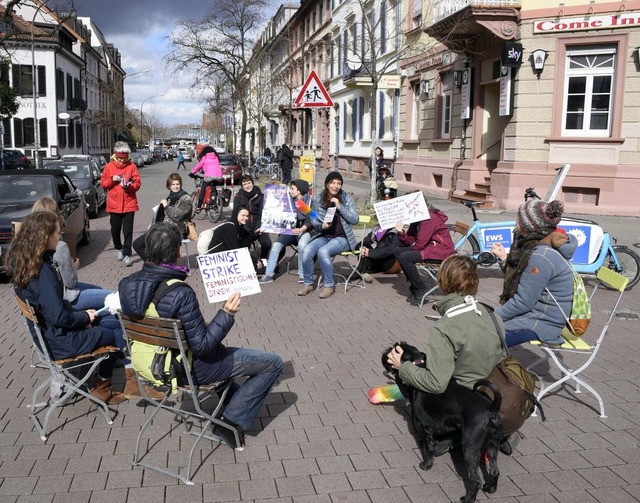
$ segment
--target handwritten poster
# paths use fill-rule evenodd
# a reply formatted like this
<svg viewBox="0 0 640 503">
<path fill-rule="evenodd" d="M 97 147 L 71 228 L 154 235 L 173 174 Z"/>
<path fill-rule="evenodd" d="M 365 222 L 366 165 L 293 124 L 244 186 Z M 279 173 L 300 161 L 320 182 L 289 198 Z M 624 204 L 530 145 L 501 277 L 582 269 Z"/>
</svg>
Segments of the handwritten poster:
<svg viewBox="0 0 640 503">
<path fill-rule="evenodd" d="M 330 207 L 326 209 L 325 217 L 324 218 L 323 223 L 331 224 L 333 222 L 337 209 L 336 207 Z"/>
<path fill-rule="evenodd" d="M 197 258 L 207 297 L 210 303 L 225 301 L 232 292 L 240 292 L 242 297 L 262 292 L 261 291 L 250 254 L 247 248 L 241 248 L 232 250 L 199 256 Z"/>
<path fill-rule="evenodd" d="M 374 209 L 380 225 L 382 229 L 389 229 L 395 227 L 399 221 L 405 224 L 426 220 L 430 218 L 426 202 L 422 191 L 413 193 L 387 200 L 374 203 Z"/>
<path fill-rule="evenodd" d="M 295 228 L 297 211 L 293 199 L 290 194 L 288 185 L 272 184 L 265 185 L 263 203 L 261 228 L 262 232 L 277 234 L 293 234 L 293 229 Z"/>
</svg>

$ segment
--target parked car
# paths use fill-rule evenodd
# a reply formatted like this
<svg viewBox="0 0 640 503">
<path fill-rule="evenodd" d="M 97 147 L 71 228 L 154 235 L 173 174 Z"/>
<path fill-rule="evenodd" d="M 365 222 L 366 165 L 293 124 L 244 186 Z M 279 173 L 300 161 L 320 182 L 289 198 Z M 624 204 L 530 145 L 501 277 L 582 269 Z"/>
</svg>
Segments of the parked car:
<svg viewBox="0 0 640 503">
<path fill-rule="evenodd" d="M 101 170 L 95 162 L 90 158 L 89 160 L 83 159 L 65 159 L 58 161 L 51 162 L 45 165 L 43 169 L 52 169 L 64 171 L 78 189 L 82 191 L 88 206 L 89 214 L 91 218 L 96 218 L 99 212 L 99 208 L 106 203 L 106 191 L 101 185 L 100 181 L 101 177 Z"/>
<path fill-rule="evenodd" d="M 180 147 L 177 149 L 178 153 L 182 153 L 183 156 L 185 161 L 192 161 L 193 158 L 192 157 L 191 151 L 185 147 Z"/>
<path fill-rule="evenodd" d="M 2 169 L 6 170 L 21 169 L 27 169 L 31 168 L 31 163 L 28 157 L 22 151 L 15 149 L 2 149 Z"/>
<path fill-rule="evenodd" d="M 159 147 L 155 147 L 153 150 L 153 154 L 152 154 L 154 161 L 158 162 L 164 160 L 164 152 L 163 148 Z"/>
<path fill-rule="evenodd" d="M 144 164 L 147 165 L 152 164 L 153 160 L 151 154 L 147 151 L 142 151 L 141 154 L 143 158 Z"/>
<path fill-rule="evenodd" d="M 236 155 L 230 154 L 218 154 L 223 173 L 223 175 L 230 176 L 233 178 L 234 182 L 239 182 L 242 176 L 242 167 L 239 159 Z"/>
<path fill-rule="evenodd" d="M 13 238 L 13 229 L 12 222 L 22 222 L 31 211 L 31 206 L 42 197 L 49 197 L 56 201 L 65 221 L 65 233 L 76 232 L 73 236 L 76 243 L 81 245 L 90 243 L 90 227 L 88 211 L 83 192 L 75 187 L 72 181 L 63 171 L 48 169 L 25 169 L 18 171 L 0 171 L 0 257 L 6 252 Z"/>
<path fill-rule="evenodd" d="M 139 168 L 143 168 L 145 164 L 143 155 L 139 152 L 131 152 L 130 157 L 131 161 Z"/>
<path fill-rule="evenodd" d="M 96 162 L 101 171 L 104 167 L 107 163 L 108 162 L 105 156 L 93 154 L 92 156 L 91 154 L 92 159 Z"/>
</svg>

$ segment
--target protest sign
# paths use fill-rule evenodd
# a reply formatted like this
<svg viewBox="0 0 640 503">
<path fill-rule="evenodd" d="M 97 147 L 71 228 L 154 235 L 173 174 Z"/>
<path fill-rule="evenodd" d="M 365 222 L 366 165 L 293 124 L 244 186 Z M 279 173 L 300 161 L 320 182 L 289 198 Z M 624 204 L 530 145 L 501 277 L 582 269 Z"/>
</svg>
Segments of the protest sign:
<svg viewBox="0 0 640 503">
<path fill-rule="evenodd" d="M 265 186 L 263 203 L 261 227 L 262 232 L 278 234 L 292 234 L 296 224 L 297 209 L 296 209 L 293 198 L 291 198 L 288 185 L 269 184 Z"/>
<path fill-rule="evenodd" d="M 374 209 L 380 225 L 382 229 L 389 229 L 395 227 L 398 221 L 406 224 L 426 220 L 430 218 L 426 202 L 422 192 L 417 192 L 387 200 L 374 203 Z"/>
<path fill-rule="evenodd" d="M 323 222 L 324 223 L 330 224 L 333 222 L 336 212 L 337 208 L 335 207 L 330 207 L 328 208 L 327 208 Z"/>
<path fill-rule="evenodd" d="M 251 256 L 247 248 L 242 248 L 198 256 L 197 260 L 209 303 L 224 301 L 234 292 L 240 292 L 243 297 L 261 292 Z"/>
</svg>

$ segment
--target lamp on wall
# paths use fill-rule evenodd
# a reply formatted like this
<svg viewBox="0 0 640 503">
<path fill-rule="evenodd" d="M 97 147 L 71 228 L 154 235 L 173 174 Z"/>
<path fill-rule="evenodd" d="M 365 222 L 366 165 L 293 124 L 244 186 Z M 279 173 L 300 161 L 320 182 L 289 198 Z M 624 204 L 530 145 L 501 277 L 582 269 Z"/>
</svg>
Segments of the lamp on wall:
<svg viewBox="0 0 640 503">
<path fill-rule="evenodd" d="M 431 87 L 431 83 L 429 79 L 425 79 L 420 81 L 420 94 L 421 98 L 426 99 L 430 98 L 429 97 L 429 92 Z"/>
<path fill-rule="evenodd" d="M 534 69 L 537 74 L 538 80 L 544 68 L 544 67 L 548 53 L 546 50 L 539 49 L 532 52 L 531 56 L 532 64 Z"/>
<path fill-rule="evenodd" d="M 460 89 L 462 85 L 462 71 L 460 70 L 454 70 L 453 73 L 453 83 L 456 88 Z"/>
</svg>

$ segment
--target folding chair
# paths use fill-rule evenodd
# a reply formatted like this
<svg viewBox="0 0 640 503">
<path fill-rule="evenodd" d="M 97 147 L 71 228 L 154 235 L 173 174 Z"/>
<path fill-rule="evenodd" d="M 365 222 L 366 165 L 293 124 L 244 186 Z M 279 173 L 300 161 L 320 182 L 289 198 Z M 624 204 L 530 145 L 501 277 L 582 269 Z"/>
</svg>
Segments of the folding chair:
<svg viewBox="0 0 640 503">
<path fill-rule="evenodd" d="M 222 439 L 208 432 L 213 425 L 231 430 L 235 437 L 236 445 L 241 445 L 237 429 L 220 420 L 224 400 L 234 380 L 229 379 L 204 386 L 196 386 L 191 375 L 191 361 L 186 336 L 180 320 L 150 317 L 140 318 L 132 317 L 118 312 L 130 354 L 132 344 L 140 342 L 179 352 L 184 371 L 183 382 L 178 382 L 178 390 L 190 397 L 194 410 L 183 410 L 168 400 L 172 392 L 171 377 L 167 377 L 162 388 L 166 388 L 164 399 L 159 402 L 149 397 L 145 390 L 145 385 L 154 386 L 154 383 L 146 382 L 136 368 L 136 376 L 143 398 L 155 407 L 151 415 L 142 426 L 137 437 L 133 465 L 148 468 L 174 477 L 189 485 L 193 485 L 192 478 L 193 458 L 199 443 L 203 438 L 224 444 Z M 161 466 L 155 465 L 145 459 L 158 441 L 149 441 L 145 452 L 141 453 L 143 435 L 161 410 L 166 410 L 180 420 L 186 434 L 193 435 L 197 437 L 189 453 L 186 475 L 184 475 Z M 219 394 L 218 402 L 212 413 L 205 412 L 200 405 L 215 392 Z M 200 423 L 200 431 L 193 431 L 196 421 Z M 235 450 L 244 450 L 242 446 Z M 182 404 L 188 403 L 182 400 Z"/>
<path fill-rule="evenodd" d="M 112 415 L 105 402 L 90 394 L 86 389 L 86 382 L 90 379 L 100 363 L 113 353 L 120 352 L 119 348 L 111 346 L 105 346 L 97 349 L 90 353 L 58 360 L 53 360 L 48 351 L 42 333 L 35 309 L 26 301 L 17 296 L 14 291 L 15 297 L 28 334 L 33 346 L 33 353 L 38 361 L 33 366 L 46 369 L 50 372 L 48 378 L 36 387 L 32 395 L 29 415 L 43 441 L 47 440 L 49 421 L 55 409 L 64 405 L 76 394 L 83 396 L 97 405 L 104 416 L 108 424 L 113 424 Z M 60 397 L 56 400 L 37 403 L 37 396 L 50 385 L 55 379 L 64 391 Z M 37 415 L 46 410 L 42 423 Z"/>
<path fill-rule="evenodd" d="M 426 298 L 437 289 L 439 288 L 437 280 L 437 274 L 441 264 L 442 264 L 443 260 L 426 260 L 422 262 L 415 265 L 419 272 L 429 277 L 435 283 L 433 287 L 423 294 L 422 298 L 421 296 L 419 307 L 422 308 Z"/>
<path fill-rule="evenodd" d="M 349 285 L 361 288 L 366 288 L 364 281 L 363 275 L 358 269 L 361 259 L 360 250 L 362 247 L 364 239 L 367 234 L 368 226 L 371 220 L 371 217 L 366 215 L 360 215 L 358 224 L 359 226 L 358 230 L 362 233 L 358 244 L 356 250 L 343 252 L 335 257 L 342 257 L 346 258 L 349 274 L 347 275 L 334 272 L 334 275 L 342 280 L 344 284 L 345 294 L 347 293 Z M 318 288 L 322 283 L 322 275 L 320 275 L 318 279 Z M 359 277 L 361 284 L 355 284 L 351 281 L 357 281 Z"/>
<path fill-rule="evenodd" d="M 618 292 L 607 320 L 594 345 L 587 343 L 584 338 L 576 337 L 566 328 L 561 332 L 565 342 L 558 345 L 547 344 L 536 341 L 530 343 L 541 349 L 545 354 L 527 367 L 540 381 L 541 388 L 537 396 L 540 402 L 543 397 L 560 388 L 568 381 L 574 381 L 575 394 L 580 394 L 582 386 L 598 400 L 601 418 L 606 418 L 604 403 L 600 395 L 580 374 L 588 368 L 595 358 L 603 342 L 611 322 L 617 311 L 618 306 L 628 282 L 627 278 L 605 267 L 601 267 L 596 274 L 598 281 L 590 297 L 591 300 L 601 283 Z M 544 380 L 532 369 L 546 361 L 553 361 L 561 373 L 561 377 L 552 383 L 545 384 Z M 577 354 L 587 358 L 576 370 L 571 368 L 570 364 L 564 361 L 564 355 Z"/>
</svg>

